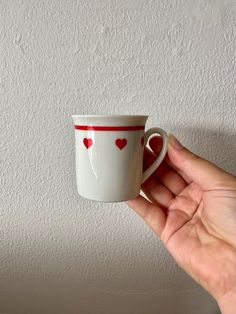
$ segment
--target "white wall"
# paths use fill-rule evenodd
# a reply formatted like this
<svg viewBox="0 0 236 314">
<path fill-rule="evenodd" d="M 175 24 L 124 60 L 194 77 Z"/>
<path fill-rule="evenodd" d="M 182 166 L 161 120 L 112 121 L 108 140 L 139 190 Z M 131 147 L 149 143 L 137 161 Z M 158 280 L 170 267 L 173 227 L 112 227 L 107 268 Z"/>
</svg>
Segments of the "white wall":
<svg viewBox="0 0 236 314">
<path fill-rule="evenodd" d="M 52 314 L 57 313 L 78 314 L 217 314 L 217 307 L 214 301 L 176 266 L 158 239 L 134 213 L 124 204 L 99 204 L 82 199 L 76 194 L 74 154 L 74 132 L 70 115 L 82 113 L 145 113 L 150 115 L 148 127 L 158 125 L 175 134 L 194 151 L 216 162 L 227 170 L 235 172 L 236 139 L 235 74 L 235 53 L 236 43 L 235 0 L 138 0 L 47 0 L 0 0 L 0 129 L 0 174 L 1 211 L 0 272 L 0 312 L 12 314 Z"/>
</svg>

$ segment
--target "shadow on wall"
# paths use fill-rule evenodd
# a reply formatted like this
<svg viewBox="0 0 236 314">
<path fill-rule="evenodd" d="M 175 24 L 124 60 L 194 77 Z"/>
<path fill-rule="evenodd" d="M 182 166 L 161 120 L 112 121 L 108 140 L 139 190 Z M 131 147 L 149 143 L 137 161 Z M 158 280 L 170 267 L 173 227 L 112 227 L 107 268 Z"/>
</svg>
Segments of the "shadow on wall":
<svg viewBox="0 0 236 314">
<path fill-rule="evenodd" d="M 25 265 L 29 270 L 29 274 L 24 280 L 24 270 L 17 284 L 13 273 L 12 277 L 6 279 L 5 290 L 0 294 L 2 298 L 0 311 L 8 313 L 33 313 L 37 314 L 46 313 L 79 313 L 118 314 L 122 313 L 149 314 L 159 313 L 172 314 L 219 314 L 215 301 L 203 290 L 193 283 L 189 277 L 171 264 L 171 259 L 156 237 L 152 239 L 151 231 L 140 236 L 143 229 L 141 225 L 130 223 L 130 210 L 125 208 L 125 204 L 114 204 L 96 209 L 96 226 L 99 235 L 92 238 L 95 224 L 89 224 L 90 215 L 84 216 L 81 208 L 81 215 L 75 216 L 82 219 L 88 230 L 83 236 L 84 244 L 88 243 L 84 256 L 83 249 L 79 250 L 77 244 L 68 244 L 68 248 L 63 252 L 58 253 L 57 248 L 52 249 L 52 255 L 46 251 L 41 262 L 35 266 L 31 259 Z M 211 129 L 181 125 L 174 127 L 166 125 L 167 131 L 173 133 L 181 140 L 183 144 L 194 152 L 214 162 L 226 170 L 235 174 L 236 134 L 229 130 Z M 40 246 L 29 254 L 41 254 L 42 247 Z M 112 231 L 109 225 L 113 222 L 117 222 L 117 229 Z M 129 229 L 130 238 L 124 238 L 124 228 Z M 22 259 L 27 261 L 28 255 L 24 256 L 25 251 L 21 251 Z M 78 207 L 77 192 L 75 192 L 76 197 L 73 204 Z M 66 226 L 70 223 L 70 217 L 66 217 Z M 37 277 L 37 271 L 42 275 L 40 279 Z M 40 304 L 40 308 L 36 308 L 36 304 Z M 30 272 L 35 269 L 36 274 Z M 12 297 L 16 297 L 13 304 Z M 61 255 L 61 261 L 57 257 Z M 73 214 L 71 219 L 75 220 Z"/>
<path fill-rule="evenodd" d="M 179 126 L 171 129 L 171 132 L 174 133 L 183 144 L 195 153 L 215 163 L 220 167 L 229 172 L 236 175 L 236 163 L 235 159 L 236 153 L 236 130 L 232 130 L 232 133 L 228 130 L 221 130 L 220 127 L 217 129 L 204 128 L 197 127 L 183 126 L 179 125 Z"/>
</svg>

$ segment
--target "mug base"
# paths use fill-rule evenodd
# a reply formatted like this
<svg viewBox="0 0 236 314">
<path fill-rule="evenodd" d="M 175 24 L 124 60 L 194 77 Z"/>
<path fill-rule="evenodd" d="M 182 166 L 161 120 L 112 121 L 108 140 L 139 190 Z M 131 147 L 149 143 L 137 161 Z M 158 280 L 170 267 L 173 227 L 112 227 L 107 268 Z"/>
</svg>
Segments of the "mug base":
<svg viewBox="0 0 236 314">
<path fill-rule="evenodd" d="M 139 193 L 132 196 L 128 198 L 126 197 L 127 198 L 115 199 L 104 199 L 93 197 L 86 196 L 81 194 L 82 193 L 78 193 L 80 196 L 88 200 L 104 203 L 114 203 L 125 202 L 132 199 L 136 198 L 139 194 Z"/>
</svg>

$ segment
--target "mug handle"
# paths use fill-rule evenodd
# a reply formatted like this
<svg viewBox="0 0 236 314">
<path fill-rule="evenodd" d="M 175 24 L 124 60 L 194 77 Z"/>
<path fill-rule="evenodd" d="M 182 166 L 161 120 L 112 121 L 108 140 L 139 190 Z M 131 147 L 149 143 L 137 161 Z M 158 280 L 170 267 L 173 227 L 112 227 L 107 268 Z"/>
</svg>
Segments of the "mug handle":
<svg viewBox="0 0 236 314">
<path fill-rule="evenodd" d="M 146 131 L 144 135 L 144 147 L 145 147 L 151 135 L 156 134 L 157 134 L 161 135 L 163 142 L 161 152 L 160 152 L 158 157 L 157 158 L 149 168 L 144 171 L 142 176 L 141 183 L 141 184 L 145 182 L 150 175 L 156 170 L 163 160 L 166 154 L 168 146 L 168 136 L 166 132 L 163 129 L 155 127 Z"/>
</svg>

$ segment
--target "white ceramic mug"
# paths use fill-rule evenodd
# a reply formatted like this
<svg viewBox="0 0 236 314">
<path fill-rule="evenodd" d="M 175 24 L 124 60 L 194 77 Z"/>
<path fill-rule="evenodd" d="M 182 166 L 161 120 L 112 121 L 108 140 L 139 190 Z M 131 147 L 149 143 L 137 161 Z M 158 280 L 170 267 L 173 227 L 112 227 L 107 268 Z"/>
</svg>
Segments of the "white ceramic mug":
<svg viewBox="0 0 236 314">
<path fill-rule="evenodd" d="M 72 115 L 74 122 L 76 150 L 76 170 L 77 186 L 79 194 L 88 199 L 105 202 L 120 202 L 132 199 L 139 195 L 141 185 L 158 167 L 164 158 L 167 150 L 167 134 L 163 129 L 154 127 L 148 130 L 144 133 L 145 125 L 148 116 L 130 115 L 100 116 L 102 115 Z M 143 172 L 143 156 L 144 148 L 152 134 L 158 134 L 162 136 L 163 144 L 160 154 L 151 166 Z"/>
</svg>

